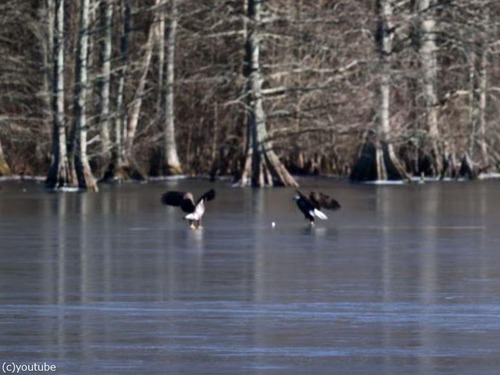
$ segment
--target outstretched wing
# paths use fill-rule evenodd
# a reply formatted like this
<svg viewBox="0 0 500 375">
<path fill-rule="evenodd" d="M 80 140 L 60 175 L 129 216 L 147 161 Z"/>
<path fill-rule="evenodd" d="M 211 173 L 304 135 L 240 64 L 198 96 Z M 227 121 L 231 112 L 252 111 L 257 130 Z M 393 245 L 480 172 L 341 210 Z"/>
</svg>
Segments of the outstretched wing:
<svg viewBox="0 0 500 375">
<path fill-rule="evenodd" d="M 309 197 L 311 201 L 315 206 L 318 209 L 322 207 L 328 209 L 332 210 L 336 210 L 341 208 L 341 206 L 338 201 L 321 192 L 317 193 L 318 192 L 311 192 Z"/>
<path fill-rule="evenodd" d="M 183 212 L 190 213 L 194 211 L 195 207 L 193 196 L 190 192 L 172 191 L 168 191 L 162 195 L 161 200 L 163 204 L 173 206 L 179 206 Z"/>
<path fill-rule="evenodd" d="M 210 201 L 214 199 L 215 199 L 216 194 L 214 189 L 210 189 L 210 190 L 206 192 L 198 199 L 196 203 L 198 204 L 201 200 Z"/>
</svg>

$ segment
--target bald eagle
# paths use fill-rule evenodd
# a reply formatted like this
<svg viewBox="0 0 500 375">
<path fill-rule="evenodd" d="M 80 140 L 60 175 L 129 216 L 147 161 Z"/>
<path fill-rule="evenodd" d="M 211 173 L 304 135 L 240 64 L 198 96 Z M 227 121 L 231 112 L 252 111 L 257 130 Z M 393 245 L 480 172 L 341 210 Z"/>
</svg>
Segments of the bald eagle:
<svg viewBox="0 0 500 375">
<path fill-rule="evenodd" d="M 215 189 L 211 189 L 198 198 L 195 204 L 193 195 L 191 192 L 171 191 L 166 192 L 161 197 L 162 204 L 173 206 L 178 206 L 187 214 L 184 219 L 188 220 L 191 228 L 193 229 L 202 228 L 201 222 L 205 211 L 205 202 L 213 200 L 215 197 Z"/>
<path fill-rule="evenodd" d="M 304 214 L 305 218 L 309 220 L 309 224 L 314 227 L 315 217 L 324 220 L 328 219 L 327 215 L 323 213 L 320 209 L 323 208 L 331 210 L 336 210 L 341 208 L 339 202 L 332 198 L 327 195 L 320 192 L 311 192 L 308 198 L 303 194 L 297 189 L 297 195 L 294 196 L 294 199 L 300 211 Z"/>
</svg>

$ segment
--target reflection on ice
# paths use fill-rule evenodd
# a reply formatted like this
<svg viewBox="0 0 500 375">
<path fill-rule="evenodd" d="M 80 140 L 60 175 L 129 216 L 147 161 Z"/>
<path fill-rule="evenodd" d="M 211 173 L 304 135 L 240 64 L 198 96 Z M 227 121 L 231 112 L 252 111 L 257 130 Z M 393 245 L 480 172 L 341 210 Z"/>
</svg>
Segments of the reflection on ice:
<svg viewBox="0 0 500 375">
<path fill-rule="evenodd" d="M 195 249 L 200 252 L 204 251 L 203 250 L 204 245 L 203 240 L 205 228 L 199 228 L 197 229 L 192 229 L 188 231 L 186 231 L 187 241 L 188 239 L 187 245 L 187 249 Z"/>
</svg>

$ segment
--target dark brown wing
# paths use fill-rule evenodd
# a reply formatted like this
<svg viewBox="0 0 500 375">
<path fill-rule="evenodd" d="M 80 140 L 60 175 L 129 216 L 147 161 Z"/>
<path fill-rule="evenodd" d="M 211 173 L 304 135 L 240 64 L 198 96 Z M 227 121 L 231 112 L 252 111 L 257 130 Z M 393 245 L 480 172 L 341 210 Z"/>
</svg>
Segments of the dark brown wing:
<svg viewBox="0 0 500 375">
<path fill-rule="evenodd" d="M 214 199 L 215 199 L 216 194 L 214 189 L 210 189 L 210 190 L 206 192 L 198 199 L 196 203 L 198 204 L 201 200 L 210 201 Z"/>
<path fill-rule="evenodd" d="M 181 207 L 182 211 L 187 212 L 185 213 L 190 213 L 194 211 L 195 207 L 193 196 L 190 192 L 168 191 L 162 195 L 161 200 L 163 204 L 173 206 L 177 206 Z"/>
<path fill-rule="evenodd" d="M 321 192 L 311 192 L 309 197 L 311 201 L 315 206 L 318 210 L 322 207 L 326 209 L 335 210 L 342 208 L 338 201 Z"/>
<path fill-rule="evenodd" d="M 321 207 L 321 198 L 320 193 L 315 192 L 311 192 L 308 199 L 316 209 L 320 209 Z"/>
</svg>

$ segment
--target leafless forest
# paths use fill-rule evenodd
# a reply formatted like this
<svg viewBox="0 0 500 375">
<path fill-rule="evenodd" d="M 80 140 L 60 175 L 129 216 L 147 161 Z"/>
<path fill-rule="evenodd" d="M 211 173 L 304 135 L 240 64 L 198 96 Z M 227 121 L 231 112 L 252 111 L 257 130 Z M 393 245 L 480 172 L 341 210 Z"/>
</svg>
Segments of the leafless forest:
<svg viewBox="0 0 500 375">
<path fill-rule="evenodd" d="M 0 2 L 0 176 L 13 174 L 46 176 L 47 187 L 75 186 L 97 191 L 97 181 L 113 181 L 179 174 L 220 176 L 231 175 L 240 185 L 296 185 L 295 174 L 330 174 L 348 177 L 356 181 L 383 179 L 409 179 L 418 176 L 475 178 L 479 173 L 500 171 L 500 86 L 500 2 L 496 0 L 46 0 L 18 0 Z"/>
</svg>

